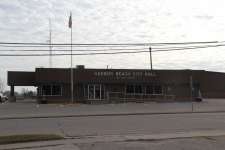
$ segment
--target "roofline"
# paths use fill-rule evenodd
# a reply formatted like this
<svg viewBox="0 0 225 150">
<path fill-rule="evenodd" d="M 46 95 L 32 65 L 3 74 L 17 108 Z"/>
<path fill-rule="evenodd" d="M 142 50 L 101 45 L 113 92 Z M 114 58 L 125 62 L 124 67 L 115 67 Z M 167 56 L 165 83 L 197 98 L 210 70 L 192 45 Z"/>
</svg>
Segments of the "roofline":
<svg viewBox="0 0 225 150">
<path fill-rule="evenodd" d="M 130 70 L 145 71 L 205 71 L 207 70 L 203 70 L 187 69 L 153 69 L 153 70 L 145 68 L 141 69 L 133 68 L 88 68 L 80 69 L 75 67 L 75 68 L 72 69 L 83 70 Z M 37 69 L 55 69 L 64 70 L 68 70 L 72 68 L 34 68 Z"/>
</svg>

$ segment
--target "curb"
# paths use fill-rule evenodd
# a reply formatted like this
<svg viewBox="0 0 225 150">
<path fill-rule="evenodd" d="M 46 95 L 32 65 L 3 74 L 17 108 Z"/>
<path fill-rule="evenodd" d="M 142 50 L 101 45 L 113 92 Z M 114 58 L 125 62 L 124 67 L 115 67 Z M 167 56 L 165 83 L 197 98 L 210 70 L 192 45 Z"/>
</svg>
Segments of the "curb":
<svg viewBox="0 0 225 150">
<path fill-rule="evenodd" d="M 182 111 L 178 112 L 153 112 L 137 113 L 114 113 L 98 114 L 91 114 L 69 115 L 63 115 L 41 116 L 30 116 L 14 117 L 0 117 L 0 120 L 5 120 L 22 119 L 37 119 L 54 118 L 65 118 L 82 117 L 94 117 L 111 116 L 130 116 L 147 115 L 165 115 L 182 114 L 198 114 L 215 113 L 225 113 L 225 111 L 198 111 L 194 112 L 188 111 Z"/>
</svg>

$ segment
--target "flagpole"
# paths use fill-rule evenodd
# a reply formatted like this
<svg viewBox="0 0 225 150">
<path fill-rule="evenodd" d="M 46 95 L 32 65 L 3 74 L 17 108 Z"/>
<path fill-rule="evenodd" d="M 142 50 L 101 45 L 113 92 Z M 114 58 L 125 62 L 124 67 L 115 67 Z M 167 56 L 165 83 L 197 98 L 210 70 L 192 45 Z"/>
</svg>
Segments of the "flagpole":
<svg viewBox="0 0 225 150">
<path fill-rule="evenodd" d="M 73 87 L 74 83 L 73 78 L 73 58 L 72 53 L 73 55 L 72 50 L 72 13 L 70 13 L 71 21 L 70 19 L 71 23 L 71 28 L 70 26 L 71 32 L 71 101 L 73 104 L 74 100 L 74 96 L 72 95 L 74 95 L 73 91 L 74 93 Z"/>
<path fill-rule="evenodd" d="M 49 60 L 49 67 L 52 68 L 52 44 L 51 46 L 52 42 L 52 31 L 51 24 L 51 20 L 49 17 L 49 53 L 50 51 Z"/>
</svg>

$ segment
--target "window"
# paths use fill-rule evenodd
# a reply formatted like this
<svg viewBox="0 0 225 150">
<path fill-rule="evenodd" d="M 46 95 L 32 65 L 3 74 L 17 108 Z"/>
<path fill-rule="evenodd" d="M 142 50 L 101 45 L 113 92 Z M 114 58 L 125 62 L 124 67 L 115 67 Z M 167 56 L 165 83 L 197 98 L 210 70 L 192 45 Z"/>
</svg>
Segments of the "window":
<svg viewBox="0 0 225 150">
<path fill-rule="evenodd" d="M 62 94 L 62 87 L 59 85 L 43 85 L 42 88 L 42 95 L 47 96 L 61 96 Z"/>
<path fill-rule="evenodd" d="M 126 93 L 134 93 L 134 86 L 132 85 L 127 85 L 126 89 Z"/>
<path fill-rule="evenodd" d="M 91 100 L 99 100 L 104 99 L 105 94 L 104 89 L 104 85 L 96 84 L 91 84 L 89 85 L 88 86 L 88 90 L 87 95 L 88 93 L 88 99 Z"/>
<path fill-rule="evenodd" d="M 146 94 L 162 94 L 162 86 L 158 85 L 155 86 L 151 85 L 147 85 L 149 86 L 146 86 Z"/>
<path fill-rule="evenodd" d="M 105 95 L 105 87 L 103 86 L 101 86 L 101 99 L 104 99 Z"/>
<path fill-rule="evenodd" d="M 126 93 L 135 94 L 135 93 L 138 94 L 143 93 L 142 86 L 143 85 L 127 85 L 126 88 Z"/>
<path fill-rule="evenodd" d="M 155 86 L 155 94 L 162 94 L 162 87 L 158 85 L 159 86 Z"/>
<path fill-rule="evenodd" d="M 89 99 L 94 99 L 95 98 L 94 93 L 94 85 L 89 85 L 88 88 L 88 95 Z"/>
<path fill-rule="evenodd" d="M 53 85 L 52 88 L 52 95 L 61 95 L 61 86 L 57 85 Z"/>
<path fill-rule="evenodd" d="M 42 95 L 51 95 L 51 86 L 49 85 L 46 85 L 42 86 Z"/>
<path fill-rule="evenodd" d="M 146 94 L 154 94 L 154 87 L 152 85 L 148 85 L 147 87 L 146 85 Z"/>
<path fill-rule="evenodd" d="M 135 85 L 135 93 L 142 93 L 142 86 L 140 85 Z"/>
<path fill-rule="evenodd" d="M 95 85 L 95 99 L 101 99 L 101 89 L 100 85 Z"/>
</svg>

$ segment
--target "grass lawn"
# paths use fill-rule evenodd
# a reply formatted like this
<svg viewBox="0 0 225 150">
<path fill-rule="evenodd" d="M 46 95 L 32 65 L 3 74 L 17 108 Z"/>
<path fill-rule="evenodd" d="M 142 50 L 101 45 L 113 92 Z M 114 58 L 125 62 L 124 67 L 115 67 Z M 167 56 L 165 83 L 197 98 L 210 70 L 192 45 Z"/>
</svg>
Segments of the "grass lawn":
<svg viewBox="0 0 225 150">
<path fill-rule="evenodd" d="M 51 134 L 26 134 L 24 135 L 14 135 L 4 136 L 0 136 L 0 145 L 3 144 L 10 144 L 17 143 L 28 142 L 41 141 L 58 140 L 63 139 L 65 138 L 59 135 Z"/>
</svg>

